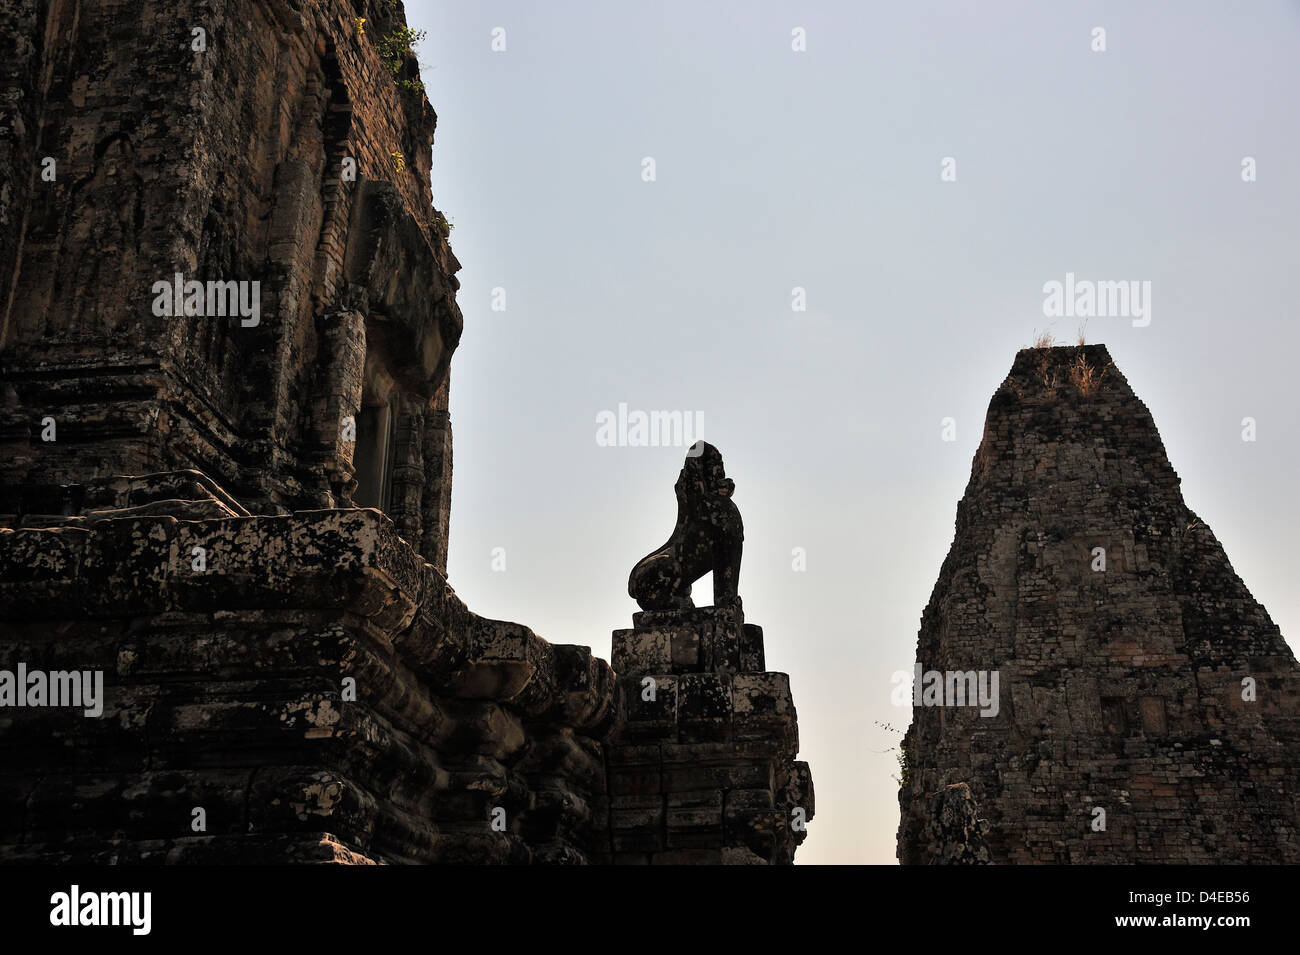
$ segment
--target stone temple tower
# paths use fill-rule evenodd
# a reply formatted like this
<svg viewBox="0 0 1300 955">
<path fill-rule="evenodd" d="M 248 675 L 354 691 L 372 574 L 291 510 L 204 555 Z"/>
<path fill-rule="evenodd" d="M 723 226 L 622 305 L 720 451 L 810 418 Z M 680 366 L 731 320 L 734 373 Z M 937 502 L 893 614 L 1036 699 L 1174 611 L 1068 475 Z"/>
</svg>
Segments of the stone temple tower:
<svg viewBox="0 0 1300 955">
<path fill-rule="evenodd" d="M 992 400 L 966 492 L 957 508 L 956 535 L 920 624 L 917 669 L 937 674 L 944 691 L 916 706 L 905 743 L 898 856 L 903 863 L 1227 863 L 1300 862 L 1300 667 L 1272 620 L 1233 570 L 1212 531 L 1186 506 L 1152 418 L 1101 345 L 1023 350 Z M 997 707 L 970 706 L 973 686 L 997 674 Z"/>
<path fill-rule="evenodd" d="M 463 325 L 455 300 L 457 263 L 428 190 L 435 115 L 421 91 L 393 81 L 415 68 L 410 57 L 385 61 L 353 19 L 364 16 L 371 38 L 401 27 L 390 4 L 295 3 L 143 3 L 138 22 L 122 22 L 123 9 L 56 2 L 7 5 L 3 28 L 22 57 L 9 65 L 6 134 L 0 144 L 6 186 L 0 194 L 0 270 L 6 293 L 0 304 L 0 456 L 1 512 L 65 514 L 79 505 L 54 489 L 101 476 L 199 470 L 255 515 L 357 505 L 382 507 L 405 538 L 445 572 L 451 460 L 446 373 Z M 235 315 L 240 293 L 257 316 Z"/>
<path fill-rule="evenodd" d="M 400 3 L 383 0 L 147 0 L 124 4 L 13 0 L 0 11 L 0 473 L 0 862 L 611 863 L 610 754 L 628 726 L 617 674 L 585 646 L 550 644 L 522 625 L 474 615 L 445 580 L 452 464 L 447 371 L 463 327 L 448 226 L 429 193 L 436 116 L 423 90 Z M 784 776 L 734 798 L 704 854 L 617 861 L 791 861 L 795 837 L 772 830 Z M 775 740 L 755 760 L 791 773 L 794 710 L 776 697 L 749 707 L 737 733 L 672 755 L 679 769 L 743 763 L 763 718 Z M 619 797 L 664 796 L 660 779 L 618 779 Z"/>
</svg>

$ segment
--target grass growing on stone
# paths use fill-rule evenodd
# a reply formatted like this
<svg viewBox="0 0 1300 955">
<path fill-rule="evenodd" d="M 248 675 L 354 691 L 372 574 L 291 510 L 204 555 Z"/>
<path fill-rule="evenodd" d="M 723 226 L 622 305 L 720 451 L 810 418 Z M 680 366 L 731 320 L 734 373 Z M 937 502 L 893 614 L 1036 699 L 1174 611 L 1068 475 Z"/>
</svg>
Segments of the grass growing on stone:
<svg viewBox="0 0 1300 955">
<path fill-rule="evenodd" d="M 1090 397 L 1096 393 L 1105 374 L 1105 369 L 1099 370 L 1088 362 L 1084 354 L 1080 352 L 1072 361 L 1068 367 L 1069 378 L 1083 397 Z"/>
</svg>

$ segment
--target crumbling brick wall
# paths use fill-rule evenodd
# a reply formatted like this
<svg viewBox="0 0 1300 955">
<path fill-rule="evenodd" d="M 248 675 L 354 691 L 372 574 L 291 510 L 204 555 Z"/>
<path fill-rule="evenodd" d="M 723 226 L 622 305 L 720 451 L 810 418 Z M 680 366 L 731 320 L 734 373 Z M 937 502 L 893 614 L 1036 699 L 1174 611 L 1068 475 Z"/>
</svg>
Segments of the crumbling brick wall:
<svg viewBox="0 0 1300 955">
<path fill-rule="evenodd" d="M 910 864 L 986 855 L 994 863 L 1243 863 L 1300 861 L 1300 668 L 1277 627 L 1234 572 L 1214 534 L 1185 504 L 1153 419 L 1101 345 L 1023 350 L 991 402 L 966 493 L 957 507 L 956 534 L 921 622 L 916 660 L 922 671 L 998 673 L 1000 698 L 996 714 L 985 716 L 972 706 L 918 705 L 904 743 L 910 770 L 900 794 L 899 860 Z M 963 782 L 970 788 L 970 811 L 988 822 L 971 854 L 958 853 L 933 819 L 936 793 Z M 1099 378 L 1090 389 L 1082 370 L 1090 367 Z"/>
</svg>

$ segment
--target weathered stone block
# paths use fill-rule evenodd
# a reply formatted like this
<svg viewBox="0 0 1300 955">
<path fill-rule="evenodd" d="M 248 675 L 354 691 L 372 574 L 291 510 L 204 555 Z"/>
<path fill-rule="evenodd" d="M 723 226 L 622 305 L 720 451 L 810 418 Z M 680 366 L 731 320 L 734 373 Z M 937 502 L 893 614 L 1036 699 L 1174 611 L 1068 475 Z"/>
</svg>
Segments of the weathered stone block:
<svg viewBox="0 0 1300 955">
<path fill-rule="evenodd" d="M 632 681 L 622 680 L 619 685 L 627 721 L 627 736 L 638 741 L 649 738 L 658 737 L 670 738 L 676 735 L 679 716 L 681 678 L 666 674 L 644 676 Z M 653 681 L 647 685 L 646 680 Z"/>
<path fill-rule="evenodd" d="M 672 653 L 671 632 L 667 630 L 647 629 L 626 629 L 613 631 L 611 664 L 615 672 L 621 676 L 630 676 L 659 672 L 672 672 Z"/>
<path fill-rule="evenodd" d="M 713 788 L 770 788 L 772 784 L 772 768 L 770 764 L 737 761 L 730 763 L 683 763 L 665 764 L 662 775 L 665 792 Z"/>
<path fill-rule="evenodd" d="M 105 521 L 95 526 L 86 543 L 81 574 L 81 590 L 83 603 L 89 613 L 98 615 L 122 613 L 128 609 L 137 614 L 162 611 L 168 607 L 168 577 L 174 558 L 173 542 L 179 525 L 172 517 L 158 517 Z"/>
<path fill-rule="evenodd" d="M 763 631 L 760 626 L 746 623 L 743 627 L 743 632 L 740 650 L 740 672 L 761 672 L 766 670 Z"/>
<path fill-rule="evenodd" d="M 724 732 L 731 718 L 732 708 L 731 683 L 720 675 L 712 673 L 684 674 L 679 681 L 678 723 L 682 726 L 698 730 L 706 728 L 716 729 L 720 733 Z"/>
</svg>

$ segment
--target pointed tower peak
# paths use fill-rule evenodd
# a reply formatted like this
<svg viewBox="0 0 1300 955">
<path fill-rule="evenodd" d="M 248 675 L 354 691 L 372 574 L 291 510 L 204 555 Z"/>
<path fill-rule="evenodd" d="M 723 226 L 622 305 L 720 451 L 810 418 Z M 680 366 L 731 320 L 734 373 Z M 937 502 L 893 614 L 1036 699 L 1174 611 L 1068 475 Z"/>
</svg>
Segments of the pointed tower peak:
<svg viewBox="0 0 1300 955">
<path fill-rule="evenodd" d="M 1214 533 L 1186 506 L 1154 421 L 1102 345 L 1022 349 L 990 406 L 966 493 L 957 508 L 956 534 L 920 624 L 913 720 L 903 745 L 908 772 L 900 794 L 899 859 L 904 862 L 971 860 L 1001 863 L 1241 863 L 1257 861 L 1261 845 L 1278 861 L 1300 863 L 1300 818 L 1293 794 L 1300 790 L 1300 668 L 1273 621 L 1236 575 Z M 941 824 L 951 816 L 968 821 L 954 829 Z"/>
</svg>

